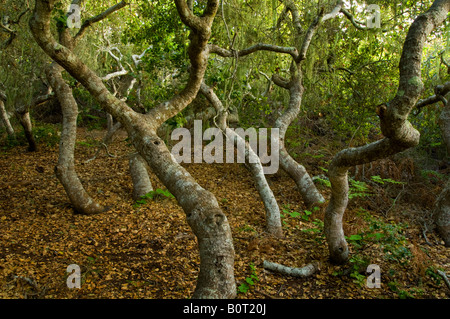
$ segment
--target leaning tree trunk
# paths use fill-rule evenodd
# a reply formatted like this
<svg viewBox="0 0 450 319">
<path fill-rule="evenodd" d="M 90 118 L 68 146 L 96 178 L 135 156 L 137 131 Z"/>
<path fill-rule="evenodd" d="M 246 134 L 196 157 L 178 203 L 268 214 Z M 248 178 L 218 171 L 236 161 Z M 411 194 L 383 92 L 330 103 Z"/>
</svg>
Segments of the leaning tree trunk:
<svg viewBox="0 0 450 319">
<path fill-rule="evenodd" d="M 303 92 L 302 77 L 302 63 L 306 58 L 307 52 L 313 37 L 320 23 L 329 19 L 335 18 L 344 3 L 340 0 L 333 11 L 325 16 L 322 9 L 301 40 L 302 30 L 299 12 L 294 1 L 287 0 L 283 2 L 285 6 L 282 16 L 283 20 L 288 10 L 292 15 L 292 22 L 295 27 L 294 42 L 302 45 L 298 48 L 294 47 L 283 47 L 275 45 L 259 43 L 245 49 L 237 51 L 224 49 L 214 45 L 210 45 L 210 51 L 224 57 L 241 57 L 262 50 L 288 54 L 292 57 L 292 61 L 290 71 L 292 77 L 288 80 L 283 78 L 275 74 L 271 77 L 275 84 L 289 91 L 290 95 L 289 105 L 285 112 L 278 118 L 274 127 L 279 129 L 279 149 L 280 165 L 296 183 L 298 189 L 304 200 L 306 206 L 313 206 L 314 204 L 323 203 L 324 199 L 318 191 L 311 178 L 304 167 L 295 161 L 288 153 L 285 146 L 285 136 L 287 129 L 292 122 L 298 115 L 300 110 Z M 279 24 L 282 20 L 280 16 Z"/>
<path fill-rule="evenodd" d="M 24 130 L 24 133 L 29 145 L 27 150 L 31 152 L 33 152 L 37 151 L 37 144 L 34 137 L 32 130 L 32 125 L 29 111 L 29 107 L 27 105 L 23 105 L 21 106 L 16 108 L 15 111 L 16 116 L 18 119 L 21 125 Z"/>
<path fill-rule="evenodd" d="M 76 130 L 77 126 L 78 106 L 73 96 L 72 88 L 65 82 L 62 76 L 62 72 L 64 69 L 54 62 L 46 70 L 47 79 L 51 86 L 54 90 L 57 98 L 60 103 L 63 117 L 61 134 L 59 146 L 59 155 L 58 162 L 55 168 L 55 172 L 57 177 L 63 186 L 76 212 L 83 214 L 94 214 L 102 212 L 106 209 L 90 197 L 84 188 L 76 172 L 75 167 L 74 152 L 77 134 Z"/>
<path fill-rule="evenodd" d="M 13 128 L 10 122 L 5 106 L 4 102 L 6 102 L 6 95 L 4 95 L 1 91 L 0 94 L 0 115 L 3 125 L 4 126 L 9 137 L 15 137 L 15 133 Z"/>
<path fill-rule="evenodd" d="M 228 112 L 224 108 L 222 103 L 213 90 L 203 82 L 200 91 L 214 107 L 218 117 L 217 121 L 219 129 L 223 132 L 227 139 L 233 140 L 233 145 L 242 149 L 239 145 L 244 144 L 245 159 L 256 185 L 257 190 L 263 202 L 266 213 L 266 226 L 267 232 L 277 237 L 282 237 L 283 235 L 280 213 L 278 204 L 264 174 L 264 170 L 259 157 L 252 148 L 248 142 L 234 131 L 229 129 L 227 123 Z"/>
<path fill-rule="evenodd" d="M 400 78 L 397 94 L 390 102 L 377 107 L 377 113 L 380 119 L 381 130 L 385 138 L 370 144 L 356 148 L 348 148 L 338 153 L 331 162 L 328 172 L 331 184 L 331 198 L 325 214 L 324 227 L 331 259 L 334 263 L 345 263 L 348 259 L 349 252 L 343 229 L 343 217 L 348 201 L 348 181 L 347 174 L 350 167 L 374 161 L 398 153 L 415 146 L 419 143 L 420 135 L 407 119 L 410 112 L 415 105 L 423 91 L 423 84 L 421 78 L 421 66 L 423 46 L 430 32 L 438 26 L 446 19 L 450 6 L 450 0 L 436 0 L 427 12 L 417 17 L 409 29 L 403 48 L 401 59 L 399 64 Z"/>
<path fill-rule="evenodd" d="M 280 164 L 283 170 L 294 180 L 306 206 L 310 207 L 316 204 L 322 203 L 325 201 L 323 197 L 317 189 L 305 168 L 291 157 L 285 146 L 285 137 L 287 129 L 292 122 L 298 115 L 300 110 L 303 92 L 302 80 L 300 63 L 298 63 L 296 67 L 293 64 L 291 68 L 292 77 L 290 82 L 282 82 L 282 80 L 277 77 L 273 77 L 274 83 L 289 90 L 290 94 L 290 99 L 288 109 L 275 121 L 275 127 L 279 129 L 280 138 L 279 147 Z M 299 71 L 299 75 L 295 73 Z M 297 68 L 297 70 L 292 69 Z"/>
<path fill-rule="evenodd" d="M 140 198 L 153 190 L 153 188 L 149 177 L 147 168 L 147 164 L 143 158 L 137 152 L 131 155 L 129 160 L 130 174 L 132 178 L 133 186 L 133 199 L 136 200 L 140 199 Z"/>
<path fill-rule="evenodd" d="M 450 248 L 450 177 L 437 199 L 434 210 L 433 215 L 437 230 L 440 235 L 444 241 L 446 246 Z M 440 127 L 444 143 L 446 145 L 447 153 L 450 154 L 450 101 L 447 102 L 442 111 L 439 120 Z"/>
<path fill-rule="evenodd" d="M 287 151 L 285 145 L 285 136 L 287 129 L 292 122 L 298 115 L 300 111 L 304 88 L 302 83 L 303 81 L 302 62 L 306 59 L 311 42 L 320 24 L 327 20 L 335 18 L 342 7 L 343 2 L 339 1 L 333 10 L 325 16 L 323 8 L 316 17 L 301 40 L 302 32 L 300 17 L 296 4 L 292 1 L 285 1 L 284 13 L 290 11 L 292 16 L 292 23 L 296 26 L 294 36 L 295 42 L 301 44 L 297 49 L 298 54 L 292 55 L 293 59 L 290 69 L 290 79 L 286 80 L 276 74 L 271 77 L 275 84 L 288 90 L 290 95 L 289 105 L 285 112 L 276 120 L 275 127 L 280 128 L 280 163 L 282 167 L 295 182 L 299 191 L 303 198 L 306 206 L 310 207 L 316 204 L 322 203 L 325 201 L 322 195 L 318 191 L 306 169 L 292 158 Z"/>
<path fill-rule="evenodd" d="M 207 43 L 211 34 L 211 26 L 218 7 L 218 0 L 209 0 L 201 17 L 194 15 L 184 0 L 175 0 L 177 10 L 182 20 L 191 30 L 188 52 L 191 64 L 189 79 L 185 88 L 170 100 L 157 106 L 144 115 L 133 111 L 125 102 L 118 99 L 108 91 L 100 77 L 87 67 L 72 51 L 56 42 L 51 33 L 50 28 L 51 13 L 55 4 L 55 0 L 37 0 L 33 15 L 29 22 L 33 36 L 42 49 L 53 59 L 61 65 L 76 79 L 82 84 L 99 103 L 103 109 L 123 124 L 137 150 L 160 180 L 175 197 L 185 213 L 188 223 L 197 237 L 200 256 L 200 270 L 193 298 L 233 298 L 236 294 L 236 286 L 234 278 L 234 250 L 230 226 L 216 199 L 212 193 L 202 188 L 188 172 L 177 162 L 156 132 L 161 124 L 181 111 L 195 98 L 202 82 L 207 65 L 208 56 Z"/>
</svg>

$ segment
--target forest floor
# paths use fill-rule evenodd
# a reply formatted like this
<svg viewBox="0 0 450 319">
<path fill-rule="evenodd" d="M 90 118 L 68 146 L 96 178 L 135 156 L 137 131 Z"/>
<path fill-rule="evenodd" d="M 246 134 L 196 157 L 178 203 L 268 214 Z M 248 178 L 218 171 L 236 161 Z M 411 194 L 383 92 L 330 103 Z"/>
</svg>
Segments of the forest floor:
<svg viewBox="0 0 450 319">
<path fill-rule="evenodd" d="M 103 149 L 97 159 L 85 163 L 96 151 L 95 141 L 99 141 L 105 132 L 80 129 L 76 151 L 77 170 L 87 191 L 99 202 L 111 208 L 109 212 L 88 216 L 74 214 L 63 188 L 55 177 L 54 168 L 57 158 L 57 146 L 41 148 L 37 153 L 29 153 L 24 146 L 0 150 L 0 298 L 189 298 L 193 292 L 199 270 L 199 258 L 196 239 L 186 222 L 185 214 L 173 198 L 159 196 L 137 205 L 132 199 L 132 185 L 128 170 L 128 154 L 133 150 L 127 145 L 125 132 L 121 132 L 109 147 L 110 158 Z M 347 265 L 339 266 L 330 263 L 323 231 L 324 207 L 306 210 L 292 180 L 283 171 L 267 177 L 282 210 L 284 238 L 275 238 L 265 233 L 264 209 L 249 173 L 242 164 L 183 164 L 201 186 L 214 193 L 232 228 L 235 251 L 235 275 L 239 292 L 236 298 L 350 298 L 449 298 L 450 290 L 436 271 L 440 269 L 450 274 L 450 252 L 432 229 L 424 231 L 433 202 L 442 185 L 441 174 L 424 179 L 410 170 L 409 184 L 394 183 L 395 176 L 381 176 L 385 182 L 352 183 L 354 191 L 345 216 L 345 231 L 350 245 L 351 259 Z M 333 153 L 319 153 L 327 146 L 325 142 L 311 146 L 297 158 L 314 177 L 320 175 Z M 320 270 L 308 278 L 295 278 L 268 271 L 263 268 L 263 259 L 293 267 L 301 267 L 313 261 L 320 262 Z M 81 266 L 82 280 L 81 289 L 67 289 L 67 269 L 72 263 Z M 366 269 L 369 264 L 377 264 L 381 270 L 381 288 L 369 288 L 366 284 L 367 276 Z M 154 189 L 166 188 L 150 173 Z M 328 199 L 329 187 L 318 182 L 319 189 Z M 377 166 L 387 170 L 385 161 Z M 397 168 L 397 172 L 407 172 L 406 168 Z"/>
</svg>

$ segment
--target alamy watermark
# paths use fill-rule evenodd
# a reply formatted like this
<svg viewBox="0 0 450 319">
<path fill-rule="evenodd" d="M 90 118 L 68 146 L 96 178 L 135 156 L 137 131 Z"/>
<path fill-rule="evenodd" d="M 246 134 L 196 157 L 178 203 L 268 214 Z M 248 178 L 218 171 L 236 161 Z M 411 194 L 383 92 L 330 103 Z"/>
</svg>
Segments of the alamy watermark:
<svg viewBox="0 0 450 319">
<path fill-rule="evenodd" d="M 259 156 L 248 156 L 248 162 L 256 164 L 259 160 L 263 166 L 264 174 L 274 174 L 278 171 L 279 165 L 279 128 L 274 128 L 270 129 L 270 156 L 268 152 L 268 144 L 269 140 L 267 128 L 260 128 L 257 133 L 256 128 L 249 128 L 245 130 L 242 128 L 227 128 L 224 132 L 218 128 L 207 128 L 203 133 L 202 120 L 194 120 L 194 135 L 192 139 L 191 132 L 186 128 L 178 128 L 174 129 L 171 135 L 172 140 L 181 140 L 173 146 L 171 152 L 175 159 L 179 163 L 191 163 L 193 158 L 193 163 L 224 163 L 224 150 L 225 152 L 225 163 L 245 163 L 246 157 L 246 146 L 244 141 L 248 139 L 249 147 Z M 212 141 L 209 143 L 203 147 L 203 141 Z M 235 144 L 237 153 L 235 160 Z M 192 145 L 194 153 L 192 155 Z M 265 167 L 264 164 L 270 164 Z M 236 139 L 236 135 L 240 137 Z"/>
<path fill-rule="evenodd" d="M 366 287 L 371 289 L 374 288 L 381 288 L 381 273 L 380 266 L 376 264 L 371 264 L 367 266 L 366 272 L 370 274 L 366 280 Z M 81 270 L 79 265 L 75 264 L 72 264 L 67 267 L 66 272 L 69 273 L 66 282 L 68 288 L 70 289 L 77 288 L 81 288 Z"/>
<path fill-rule="evenodd" d="M 371 15 L 367 16 L 366 21 L 367 28 L 381 28 L 381 10 L 379 5 L 375 4 L 372 4 L 367 7 L 366 12 L 367 10 L 370 14 Z"/>
<path fill-rule="evenodd" d="M 68 9 L 67 23 L 67 27 L 70 29 L 76 28 L 79 29 L 81 28 L 81 11 L 80 6 L 75 4 L 71 4 Z"/>
</svg>

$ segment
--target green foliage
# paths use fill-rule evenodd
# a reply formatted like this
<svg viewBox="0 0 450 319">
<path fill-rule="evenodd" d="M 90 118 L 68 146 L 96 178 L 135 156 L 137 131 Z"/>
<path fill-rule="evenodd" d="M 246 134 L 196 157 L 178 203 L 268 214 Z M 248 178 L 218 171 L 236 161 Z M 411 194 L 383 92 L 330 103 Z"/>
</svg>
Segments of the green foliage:
<svg viewBox="0 0 450 319">
<path fill-rule="evenodd" d="M 313 207 L 312 211 L 308 210 L 304 210 L 303 214 L 298 212 L 285 209 L 282 210 L 283 213 L 280 213 L 280 215 L 282 219 L 283 224 L 287 224 L 286 218 L 290 217 L 291 218 L 296 219 L 300 218 L 305 221 L 309 221 L 312 214 L 320 208 L 316 207 Z"/>
<path fill-rule="evenodd" d="M 187 30 L 179 18 L 175 5 L 173 1 L 140 1 L 134 15 L 127 17 L 126 27 L 122 34 L 122 42 L 135 44 L 142 48 L 150 48 L 143 58 L 144 68 L 147 72 L 153 72 L 165 67 L 172 68 L 172 67 L 179 68 L 186 66 L 186 62 L 187 54 L 186 50 L 187 38 Z"/>
<path fill-rule="evenodd" d="M 353 234 L 345 237 L 349 245 L 354 251 L 349 261 L 350 268 L 345 271 L 350 277 L 354 278 L 355 283 L 362 287 L 365 283 L 366 277 L 365 271 L 370 263 L 370 259 L 364 255 L 364 251 L 365 247 L 372 245 L 379 247 L 383 256 L 387 261 L 394 262 L 400 265 L 407 265 L 413 255 L 408 247 L 409 243 L 407 239 L 403 233 L 408 225 L 401 223 L 397 224 L 393 222 L 386 222 L 372 215 L 364 209 L 359 214 L 364 220 L 368 224 L 367 227 L 357 234 Z M 344 275 L 344 270 L 334 272 L 334 275 Z"/>
<path fill-rule="evenodd" d="M 238 286 L 237 291 L 239 293 L 245 294 L 246 293 L 252 289 L 255 285 L 257 281 L 259 281 L 257 274 L 255 265 L 252 262 L 249 266 L 251 274 L 245 278 L 245 282 L 242 283 Z"/>
<path fill-rule="evenodd" d="M 349 276 L 355 279 L 352 281 L 361 287 L 363 287 L 366 283 L 367 278 L 365 272 L 365 271 L 370 262 L 368 258 L 361 256 L 363 255 L 356 254 L 351 257 L 349 261 L 350 263 L 352 268 Z"/>
<path fill-rule="evenodd" d="M 385 259 L 396 262 L 400 264 L 404 264 L 408 263 L 412 255 L 411 251 L 408 247 L 408 240 L 403 234 L 404 231 L 409 225 L 402 223 L 397 224 L 393 222 L 388 223 L 371 215 L 371 214 L 363 210 L 362 209 L 361 214 L 366 222 L 368 223 L 368 227 L 361 232 L 350 236 L 347 236 L 346 239 L 355 249 L 359 250 L 371 243 L 377 243 L 381 248 Z"/>
<path fill-rule="evenodd" d="M 421 169 L 420 173 L 423 179 L 428 183 L 437 184 L 435 183 L 443 182 L 446 178 L 447 177 L 437 171 L 431 170 L 424 170 L 426 169 L 422 170 Z"/>
<path fill-rule="evenodd" d="M 321 232 L 323 237 L 323 232 L 324 224 L 322 220 L 315 218 L 312 222 L 313 226 L 314 225 L 316 226 L 311 228 L 302 229 L 303 232 L 321 234 Z"/>
<path fill-rule="evenodd" d="M 440 285 L 442 281 L 442 278 L 437 271 L 439 270 L 435 268 L 437 267 L 431 266 L 426 269 L 425 274 L 431 278 L 436 285 Z M 439 269 L 442 271 L 443 271 L 443 269 Z"/>
<path fill-rule="evenodd" d="M 135 208 L 141 206 L 139 205 L 144 205 L 148 203 L 148 200 L 153 200 L 158 197 L 163 198 L 175 198 L 173 194 L 171 194 L 168 190 L 164 190 L 159 188 L 157 189 L 148 193 L 142 196 L 135 202 L 134 206 Z"/>
<path fill-rule="evenodd" d="M 51 147 L 58 145 L 60 138 L 60 134 L 55 126 L 51 124 L 40 124 L 40 125 L 33 127 L 32 131 L 35 138 L 37 144 L 42 144 Z"/>
<path fill-rule="evenodd" d="M 317 176 L 319 177 L 314 177 L 314 181 L 316 181 L 320 183 L 320 184 L 325 186 L 327 187 L 331 187 L 331 183 L 327 177 L 323 177 Z"/>
<path fill-rule="evenodd" d="M 240 226 L 239 231 L 246 232 L 252 232 L 257 233 L 257 231 L 251 226 L 249 225 L 245 225 L 241 227 Z"/>
<path fill-rule="evenodd" d="M 404 182 L 402 182 L 394 180 L 390 178 L 381 178 L 381 177 L 377 175 L 375 176 L 371 176 L 371 180 L 377 183 L 381 184 L 390 183 L 400 185 L 407 184 Z"/>
<path fill-rule="evenodd" d="M 419 288 L 411 288 L 407 290 L 403 289 L 400 288 L 400 284 L 396 281 L 395 280 L 387 283 L 388 288 L 392 291 L 396 293 L 397 293 L 399 299 L 413 299 L 423 294 L 423 290 Z"/>
<path fill-rule="evenodd" d="M 33 127 L 32 132 L 36 142 L 39 145 L 44 145 L 48 147 L 52 147 L 58 145 L 60 137 L 58 126 L 52 124 L 42 123 L 36 123 L 37 126 Z M 28 145 L 24 132 L 21 127 L 18 131 L 16 128 L 16 137 L 11 137 L 7 135 L 0 142 L 0 144 L 3 150 L 7 150 L 19 146 L 24 146 Z"/>
<path fill-rule="evenodd" d="M 167 120 L 166 123 L 167 124 L 173 129 L 176 128 L 180 128 L 184 126 L 187 122 L 185 117 L 182 113 L 178 113 L 177 115 Z"/>
<path fill-rule="evenodd" d="M 58 30 L 61 30 L 67 27 L 67 18 L 66 11 L 64 7 L 62 2 L 59 2 L 55 3 L 54 8 L 52 12 L 53 16 L 53 20 L 55 23 Z"/>
</svg>

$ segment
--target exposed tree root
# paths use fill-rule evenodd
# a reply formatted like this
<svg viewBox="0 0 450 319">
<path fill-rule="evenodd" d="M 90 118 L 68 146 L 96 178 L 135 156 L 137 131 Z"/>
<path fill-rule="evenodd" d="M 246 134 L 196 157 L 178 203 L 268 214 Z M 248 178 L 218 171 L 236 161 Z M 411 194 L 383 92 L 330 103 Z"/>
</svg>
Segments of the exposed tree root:
<svg viewBox="0 0 450 319">
<path fill-rule="evenodd" d="M 310 263 L 303 267 L 299 268 L 294 267 L 290 267 L 279 264 L 265 260 L 264 259 L 263 264 L 264 269 L 270 270 L 271 271 L 280 273 L 284 275 L 292 276 L 297 277 L 308 277 L 312 275 L 317 272 L 320 268 L 320 266 L 319 262 L 314 262 Z"/>
</svg>

